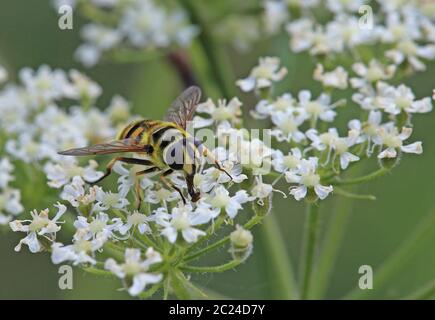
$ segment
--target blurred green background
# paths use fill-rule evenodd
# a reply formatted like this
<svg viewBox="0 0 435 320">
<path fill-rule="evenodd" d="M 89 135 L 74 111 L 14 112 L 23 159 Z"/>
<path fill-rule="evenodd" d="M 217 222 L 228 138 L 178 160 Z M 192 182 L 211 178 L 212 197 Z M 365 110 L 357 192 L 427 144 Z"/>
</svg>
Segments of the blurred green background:
<svg viewBox="0 0 435 320">
<path fill-rule="evenodd" d="M 362 264 L 372 265 L 375 275 L 377 267 L 410 233 L 426 215 L 435 210 L 435 124 L 434 113 L 422 117 L 416 116 L 413 141 L 422 140 L 424 144 L 424 156 L 405 156 L 400 165 L 391 175 L 361 187 L 361 192 L 374 194 L 378 197 L 378 201 L 357 201 L 348 213 L 350 220 L 326 296 L 330 298 L 338 298 L 357 285 L 359 276 L 358 269 Z M 79 31 L 83 22 L 78 15 L 74 15 L 74 29 L 62 31 L 57 27 L 57 16 L 47 0 L 40 0 L 31 4 L 25 0 L 2 0 L 0 4 L 0 64 L 5 65 L 15 80 L 18 69 L 27 66 L 35 68 L 42 64 L 64 69 L 75 68 L 82 70 L 82 66 L 73 60 L 72 54 L 80 42 Z M 100 278 L 76 270 L 74 276 L 74 290 L 59 290 L 57 267 L 51 264 L 48 254 L 31 255 L 26 249 L 17 254 L 12 250 L 22 235 L 3 232 L 0 236 L 0 299 L 22 298 L 84 299 L 129 298 L 124 292 L 116 290 L 121 284 L 116 280 Z M 182 90 L 182 85 L 170 65 L 164 60 L 156 60 L 145 63 L 131 64 L 104 63 L 85 72 L 102 86 L 104 93 L 97 103 L 101 107 L 106 107 L 114 94 L 121 94 L 133 103 L 135 113 L 152 118 L 160 118 L 171 101 Z M 255 229 L 255 250 L 249 260 L 235 271 L 193 278 L 199 283 L 231 298 L 274 298 L 274 276 L 261 235 L 261 226 Z M 278 55 L 290 72 L 279 88 L 296 94 L 300 89 L 306 88 L 319 92 L 311 79 L 313 64 L 309 56 L 291 54 L 288 49 L 287 37 L 282 36 L 262 43 L 248 53 L 241 55 L 227 48 L 234 74 L 238 77 L 245 76 L 261 55 Z M 403 296 L 435 277 L 435 232 L 434 228 L 414 251 L 408 263 L 399 265 L 395 276 L 383 290 L 377 291 L 375 282 L 373 298 L 391 298 Z M 283 200 L 277 194 L 274 213 L 277 217 L 293 262 L 297 266 L 303 227 L 304 213 L 302 206 L 292 199 Z M 418 97 L 429 96 L 435 86 L 434 79 L 435 64 L 430 64 L 426 72 L 418 74 L 407 81 Z M 322 208 L 322 226 L 326 225 L 334 211 L 335 202 L 340 197 L 331 197 Z M 246 108 L 253 107 L 252 97 L 240 94 Z M 341 115 L 342 124 L 349 119 L 352 109 Z M 212 255 L 207 263 L 218 262 L 219 258 Z"/>
</svg>

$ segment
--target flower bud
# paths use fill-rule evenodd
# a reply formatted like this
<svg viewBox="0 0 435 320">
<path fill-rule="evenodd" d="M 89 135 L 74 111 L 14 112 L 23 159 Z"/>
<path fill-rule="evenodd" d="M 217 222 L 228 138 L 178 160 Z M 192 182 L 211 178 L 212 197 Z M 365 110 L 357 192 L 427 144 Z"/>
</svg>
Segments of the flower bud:
<svg viewBox="0 0 435 320">
<path fill-rule="evenodd" d="M 235 230 L 230 235 L 231 245 L 230 252 L 235 260 L 243 260 L 247 259 L 252 252 L 253 246 L 253 236 L 251 232 L 238 225 L 237 225 Z"/>
</svg>

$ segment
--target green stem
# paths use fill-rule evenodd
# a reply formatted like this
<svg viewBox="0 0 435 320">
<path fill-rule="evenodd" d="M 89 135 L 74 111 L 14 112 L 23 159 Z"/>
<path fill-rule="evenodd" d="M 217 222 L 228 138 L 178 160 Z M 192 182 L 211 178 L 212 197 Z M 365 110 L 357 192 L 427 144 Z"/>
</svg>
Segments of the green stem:
<svg viewBox="0 0 435 320">
<path fill-rule="evenodd" d="M 182 272 L 178 270 L 175 270 L 170 273 L 170 285 L 173 292 L 178 299 L 183 300 L 187 300 L 191 297 L 190 293 L 187 289 L 187 283 L 188 281 L 184 276 Z"/>
<path fill-rule="evenodd" d="M 208 240 L 214 235 L 216 230 L 220 228 L 220 227 L 223 223 L 225 219 L 225 215 L 221 213 L 221 214 L 213 224 L 208 228 L 206 232 L 207 234 L 199 239 L 199 240 L 188 248 L 185 253 L 187 254 L 191 252 L 200 246 Z"/>
<path fill-rule="evenodd" d="M 403 298 L 403 300 L 427 300 L 433 298 L 435 295 L 435 278 L 433 278 L 429 283 L 418 289 L 416 291 L 409 295 Z"/>
<path fill-rule="evenodd" d="M 359 177 L 347 180 L 335 180 L 329 181 L 331 184 L 336 185 L 350 185 L 363 183 L 368 182 L 383 176 L 390 172 L 392 170 L 385 168 L 381 168 L 371 173 L 364 176 Z"/>
<path fill-rule="evenodd" d="M 373 201 L 376 200 L 376 196 L 368 194 L 359 194 L 350 192 L 346 190 L 342 189 L 338 187 L 334 187 L 334 193 L 341 196 L 348 198 L 360 200 L 369 200 Z"/>
<path fill-rule="evenodd" d="M 138 296 L 141 299 L 147 299 L 154 295 L 162 286 L 161 282 L 156 284 L 155 283 L 152 287 L 145 291 L 140 293 Z"/>
<path fill-rule="evenodd" d="M 194 260 L 203 255 L 214 250 L 223 246 L 230 241 L 230 236 L 226 236 L 221 239 L 206 247 L 196 252 L 189 255 L 183 259 L 183 262 L 188 262 Z M 262 217 L 255 215 L 244 225 L 244 228 L 249 230 L 250 229 L 254 226 L 262 221 Z"/>
<path fill-rule="evenodd" d="M 341 197 L 334 203 L 334 213 L 329 222 L 327 231 L 323 240 L 323 244 L 316 265 L 316 269 L 313 275 L 313 280 L 311 285 L 309 298 L 314 299 L 319 299 L 323 297 L 328 286 L 330 277 L 333 271 L 335 262 L 343 240 L 347 224 L 348 223 L 353 206 L 353 197 Z M 360 165 L 351 169 L 349 172 L 345 173 L 346 176 L 351 175 L 359 175 L 365 167 Z M 356 193 L 358 189 L 358 186 L 351 186 L 349 191 Z M 334 192 L 337 192 L 337 187 L 334 187 Z"/>
<path fill-rule="evenodd" d="M 205 273 L 218 273 L 233 269 L 239 265 L 244 261 L 242 260 L 233 260 L 229 262 L 221 265 L 215 266 L 180 266 L 180 270 L 188 272 Z"/>
<path fill-rule="evenodd" d="M 111 242 L 107 242 L 104 246 L 104 252 L 106 252 L 110 255 L 114 257 L 116 260 L 121 261 L 124 259 L 124 253 L 123 249 L 120 248 Z"/>
<path fill-rule="evenodd" d="M 190 283 L 190 285 L 188 289 L 191 293 L 192 298 L 196 300 L 231 300 L 231 298 L 223 295 L 208 288 L 203 287 L 192 283 Z"/>
<path fill-rule="evenodd" d="M 99 268 L 91 267 L 85 267 L 87 268 L 82 268 L 82 270 L 88 273 L 90 273 L 99 276 L 115 277 L 115 275 L 109 271 L 100 269 Z"/>
<path fill-rule="evenodd" d="M 374 273 L 374 277 L 373 281 L 375 290 L 362 290 L 357 287 L 345 296 L 344 299 L 362 299 L 376 292 L 383 288 L 389 280 L 393 277 L 404 267 L 406 263 L 410 261 L 416 249 L 430 237 L 435 230 L 435 210 L 425 217 L 411 233 L 407 239 L 380 265 Z"/>
<path fill-rule="evenodd" d="M 297 287 L 291 260 L 287 249 L 278 223 L 275 216 L 272 211 L 267 217 L 261 227 L 261 235 L 263 238 L 263 242 L 265 246 L 265 252 L 267 252 L 268 265 L 272 266 L 273 276 L 270 278 L 274 281 L 273 286 L 277 299 L 295 299 L 297 296 Z"/>
<path fill-rule="evenodd" d="M 190 15 L 193 23 L 200 27 L 201 31 L 198 42 L 202 49 L 208 60 L 208 68 L 210 68 L 208 73 L 213 77 L 215 82 L 219 88 L 223 97 L 228 98 L 234 96 L 234 78 L 231 71 L 231 66 L 225 53 L 221 46 L 216 42 L 210 29 L 197 6 L 190 0 L 182 0 L 181 2 Z"/>
<path fill-rule="evenodd" d="M 316 203 L 307 204 L 306 222 L 305 227 L 301 259 L 301 273 L 300 271 L 301 279 L 301 298 L 307 300 L 310 286 L 310 282 L 312 278 L 312 274 L 313 266 L 315 258 L 316 250 L 316 246 L 318 237 L 319 223 L 319 209 Z"/>
<path fill-rule="evenodd" d="M 352 199 L 348 198 L 341 198 L 336 202 L 334 213 L 329 223 L 329 227 L 325 236 L 323 248 L 322 246 L 317 264 L 316 271 L 313 276 L 312 285 L 310 289 L 310 298 L 315 299 L 320 299 L 324 294 L 328 286 L 329 280 L 333 270 L 335 261 L 345 233 L 345 228 L 348 222 L 353 203 Z"/>
</svg>

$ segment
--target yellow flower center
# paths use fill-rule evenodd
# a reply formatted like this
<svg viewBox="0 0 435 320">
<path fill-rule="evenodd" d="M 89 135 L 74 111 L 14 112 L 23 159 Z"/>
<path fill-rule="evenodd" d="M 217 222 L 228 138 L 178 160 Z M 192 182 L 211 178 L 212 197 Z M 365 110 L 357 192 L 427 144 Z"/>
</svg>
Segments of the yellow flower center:
<svg viewBox="0 0 435 320">
<path fill-rule="evenodd" d="M 309 173 L 309 174 L 302 176 L 301 181 L 302 184 L 308 187 L 313 187 L 319 184 L 320 182 L 320 176 L 314 173 Z"/>
</svg>

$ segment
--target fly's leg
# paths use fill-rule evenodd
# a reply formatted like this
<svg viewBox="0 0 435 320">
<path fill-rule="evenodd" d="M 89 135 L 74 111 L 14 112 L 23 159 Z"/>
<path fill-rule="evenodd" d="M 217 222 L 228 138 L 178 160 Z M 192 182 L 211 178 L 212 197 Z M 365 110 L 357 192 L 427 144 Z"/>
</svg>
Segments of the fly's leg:
<svg viewBox="0 0 435 320">
<path fill-rule="evenodd" d="M 169 169 L 165 171 L 164 171 L 160 177 L 161 180 L 169 187 L 177 191 L 180 195 L 184 205 L 186 204 L 186 200 L 180 189 L 171 182 L 167 177 L 169 175 L 173 172 L 173 169 Z"/>
<path fill-rule="evenodd" d="M 188 189 L 188 192 L 191 197 L 192 202 L 197 202 L 200 198 L 200 193 L 195 191 L 194 184 L 194 174 L 186 174 L 185 177 Z"/>
<path fill-rule="evenodd" d="M 119 161 L 122 162 L 130 164 L 136 164 L 148 166 L 152 165 L 154 164 L 150 161 L 145 159 L 140 159 L 124 157 L 116 157 L 109 162 L 106 168 L 106 171 L 102 177 L 95 181 L 85 181 L 88 183 L 92 185 L 96 184 L 100 182 L 107 177 L 112 173 L 112 169 L 115 163 Z"/>
<path fill-rule="evenodd" d="M 208 158 L 209 160 L 213 161 L 214 164 L 218 170 L 225 173 L 231 180 L 232 181 L 233 179 L 231 175 L 224 169 L 222 168 L 217 160 L 208 149 L 204 146 L 202 146 L 203 150 L 202 152 L 203 156 Z"/>
<path fill-rule="evenodd" d="M 143 200 L 143 195 L 140 185 L 139 179 L 136 179 L 135 184 L 135 191 L 136 205 L 136 209 L 139 210 L 141 206 L 141 204 Z M 136 177 L 150 173 L 156 172 L 160 170 L 160 168 L 156 167 L 152 167 L 141 171 L 136 172 Z"/>
</svg>

